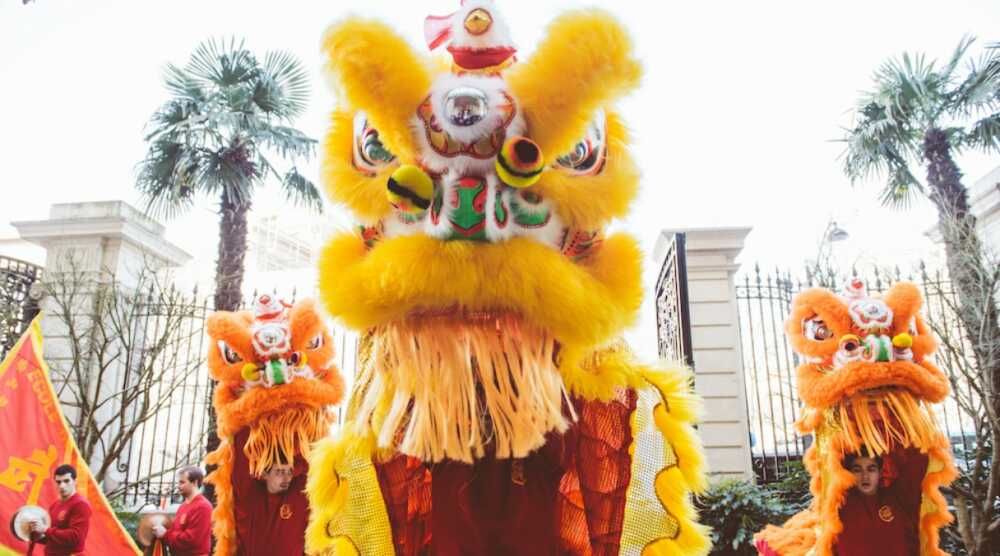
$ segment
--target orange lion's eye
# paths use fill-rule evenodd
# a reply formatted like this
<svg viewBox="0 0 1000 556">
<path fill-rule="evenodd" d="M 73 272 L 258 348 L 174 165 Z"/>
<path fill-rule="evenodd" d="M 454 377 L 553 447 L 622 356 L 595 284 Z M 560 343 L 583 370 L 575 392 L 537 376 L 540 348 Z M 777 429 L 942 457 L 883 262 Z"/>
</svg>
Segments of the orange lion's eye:
<svg viewBox="0 0 1000 556">
<path fill-rule="evenodd" d="M 239 354 L 227 344 L 221 340 L 219 342 L 219 348 L 223 358 L 228 364 L 235 364 L 243 361 Z"/>
<path fill-rule="evenodd" d="M 814 317 L 803 321 L 803 333 L 807 339 L 817 341 L 823 341 L 833 337 L 833 333 L 824 321 L 818 317 Z"/>
<path fill-rule="evenodd" d="M 916 317 L 912 317 L 910 321 L 908 329 L 908 334 L 914 337 L 918 335 L 917 323 L 916 322 Z"/>
<path fill-rule="evenodd" d="M 314 338 L 310 340 L 306 347 L 306 349 L 310 350 L 314 350 L 320 348 L 323 344 L 323 337 L 322 332 L 321 334 L 317 334 Z"/>
</svg>

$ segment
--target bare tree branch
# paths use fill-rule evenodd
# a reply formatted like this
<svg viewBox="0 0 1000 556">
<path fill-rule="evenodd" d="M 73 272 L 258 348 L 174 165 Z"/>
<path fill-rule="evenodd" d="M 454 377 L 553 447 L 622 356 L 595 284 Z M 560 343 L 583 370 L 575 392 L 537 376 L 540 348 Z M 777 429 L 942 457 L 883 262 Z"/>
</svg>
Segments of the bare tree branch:
<svg viewBox="0 0 1000 556">
<path fill-rule="evenodd" d="M 207 411 L 209 399 L 201 351 L 205 305 L 176 289 L 148 263 L 126 277 L 86 269 L 81 259 L 69 256 L 42 280 L 46 312 L 62 329 L 48 344 L 62 348 L 51 361 L 52 374 L 82 457 L 91 463 L 96 481 L 101 482 L 115 469 L 129 473 L 126 481 L 109 494 L 122 494 L 131 484 L 162 478 L 184 465 L 199 461 L 204 453 L 204 434 L 190 434 L 190 442 L 180 442 L 179 419 L 172 415 L 192 388 L 203 397 L 195 400 L 194 411 Z M 150 464 L 140 469 L 124 469 L 124 463 L 136 452 Z M 180 416 L 191 426 L 201 422 L 194 413 Z M 169 448 L 164 435 L 177 433 L 177 445 Z"/>
</svg>

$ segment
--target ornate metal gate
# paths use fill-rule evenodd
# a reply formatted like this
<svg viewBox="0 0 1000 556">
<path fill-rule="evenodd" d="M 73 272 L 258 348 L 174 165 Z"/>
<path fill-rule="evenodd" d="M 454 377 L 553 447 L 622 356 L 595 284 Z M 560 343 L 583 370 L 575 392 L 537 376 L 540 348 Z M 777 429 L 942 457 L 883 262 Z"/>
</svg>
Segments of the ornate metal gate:
<svg viewBox="0 0 1000 556">
<path fill-rule="evenodd" d="M 2 359 L 13 346 L 38 312 L 37 304 L 32 300 L 29 294 L 32 286 L 39 278 L 41 273 L 41 267 L 16 259 L 0 256 L 0 359 Z"/>
<path fill-rule="evenodd" d="M 658 350 L 660 357 L 681 361 L 692 367 L 694 366 L 691 335 L 687 277 L 685 234 L 676 232 L 669 242 L 656 285 L 656 303 Z"/>
</svg>

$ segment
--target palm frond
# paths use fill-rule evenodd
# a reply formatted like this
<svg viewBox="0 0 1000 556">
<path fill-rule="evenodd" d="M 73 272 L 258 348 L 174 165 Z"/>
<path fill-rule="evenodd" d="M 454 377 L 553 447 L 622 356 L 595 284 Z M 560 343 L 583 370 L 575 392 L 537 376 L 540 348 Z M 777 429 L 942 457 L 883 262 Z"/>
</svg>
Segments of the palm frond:
<svg viewBox="0 0 1000 556">
<path fill-rule="evenodd" d="M 308 208 L 320 213 L 323 211 L 322 197 L 318 189 L 314 183 L 301 174 L 293 166 L 283 177 L 282 182 L 282 189 L 286 198 L 295 204 L 301 206 Z"/>
<path fill-rule="evenodd" d="M 157 141 L 163 139 L 183 141 L 183 137 L 206 119 L 201 112 L 202 106 L 186 98 L 171 99 L 154 113 L 147 125 L 146 141 Z"/>
<path fill-rule="evenodd" d="M 857 112 L 855 128 L 848 129 L 843 141 L 847 143 L 844 168 L 845 172 L 852 181 L 867 178 L 871 175 L 891 171 L 893 165 L 904 164 L 909 160 L 915 159 L 919 152 L 919 143 L 921 136 L 918 129 L 905 114 L 901 114 L 891 106 L 886 106 L 884 101 L 869 100 L 868 104 Z"/>
<path fill-rule="evenodd" d="M 896 209 L 905 209 L 911 206 L 916 196 L 925 192 L 924 186 L 911 172 L 908 165 L 898 159 L 894 159 L 888 165 L 888 171 L 887 182 L 880 195 L 880 202 L 885 206 Z"/>
<path fill-rule="evenodd" d="M 948 76 L 952 76 L 963 58 L 965 57 L 968 50 L 975 41 L 975 37 L 967 35 L 962 38 L 946 64 L 942 69 L 942 74 Z"/>
<path fill-rule="evenodd" d="M 164 73 L 164 79 L 166 88 L 173 94 L 175 100 L 187 100 L 195 104 L 204 102 L 206 99 L 206 93 L 200 83 L 195 79 L 185 70 L 173 64 L 167 64 Z"/>
<path fill-rule="evenodd" d="M 199 166 L 199 158 L 197 152 L 180 143 L 168 141 L 156 141 L 151 144 L 146 158 L 139 164 L 136 185 L 146 212 L 155 217 L 171 218 L 189 209 L 193 202 Z"/>
<path fill-rule="evenodd" d="M 251 158 L 250 150 L 241 144 L 237 143 L 218 150 L 205 157 L 202 169 L 198 177 L 200 190 L 212 195 L 223 194 L 235 204 L 248 204 L 252 199 L 252 187 L 261 174 L 260 170 Z"/>
<path fill-rule="evenodd" d="M 250 81 L 256 77 L 259 67 L 255 57 L 245 46 L 245 40 L 237 41 L 232 37 L 228 42 L 224 39 L 208 39 L 197 46 L 187 67 L 187 71 L 193 78 L 218 87 L 226 87 Z"/>
<path fill-rule="evenodd" d="M 256 142 L 273 150 L 284 158 L 302 157 L 308 159 L 314 154 L 317 141 L 309 137 L 297 129 L 291 127 L 271 125 L 261 121 L 256 127 L 253 138 Z"/>
<path fill-rule="evenodd" d="M 303 65 L 290 53 L 282 51 L 271 51 L 266 54 L 261 74 L 254 97 L 263 112 L 288 120 L 300 116 L 306 109 L 310 92 L 309 76 Z"/>
<path fill-rule="evenodd" d="M 1000 113 L 993 113 L 977 121 L 968 132 L 964 133 L 959 140 L 959 146 L 994 152 L 1000 152 Z"/>
<path fill-rule="evenodd" d="M 968 73 L 966 77 L 954 90 L 950 95 L 948 111 L 952 116 L 965 118 L 974 117 L 985 112 L 994 112 L 1000 105 L 1000 49 L 989 48 L 976 60 L 970 60 L 968 64 Z"/>
</svg>

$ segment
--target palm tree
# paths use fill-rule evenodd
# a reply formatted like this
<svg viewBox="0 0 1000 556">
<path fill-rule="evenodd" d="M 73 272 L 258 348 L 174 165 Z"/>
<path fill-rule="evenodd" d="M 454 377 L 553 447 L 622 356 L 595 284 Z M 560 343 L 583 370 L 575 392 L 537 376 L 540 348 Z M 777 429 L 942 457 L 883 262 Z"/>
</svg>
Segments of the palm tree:
<svg viewBox="0 0 1000 556">
<path fill-rule="evenodd" d="M 281 174 L 266 156 L 273 154 L 285 159 L 309 158 L 314 152 L 316 141 L 288 124 L 305 111 L 309 92 L 308 75 L 299 61 L 286 52 L 267 52 L 262 65 L 240 40 L 227 41 L 208 40 L 197 47 L 186 67 L 166 66 L 165 84 L 173 96 L 155 112 L 147 125 L 149 149 L 146 157 L 139 165 L 137 187 L 143 197 L 147 212 L 168 217 L 191 207 L 198 194 L 216 196 L 219 200 L 220 227 L 214 304 L 216 310 L 235 310 L 241 305 L 245 255 L 247 247 L 247 214 L 250 209 L 255 188 L 274 177 L 292 202 L 322 210 L 321 198 L 316 186 L 293 167 Z"/>
<path fill-rule="evenodd" d="M 987 262 L 976 229 L 976 219 L 970 210 L 968 194 L 953 155 L 966 150 L 1000 152 L 1000 45 L 993 45 L 978 60 L 969 60 L 964 71 L 959 68 L 974 40 L 964 37 L 949 60 L 939 67 L 923 55 L 907 55 L 887 61 L 875 72 L 873 89 L 860 95 L 853 128 L 848 130 L 844 139 L 847 144 L 843 169 L 853 183 L 877 174 L 887 177 L 881 196 L 884 205 L 898 207 L 907 205 L 915 195 L 926 195 L 937 208 L 939 228 L 943 238 L 948 272 L 958 299 L 956 310 L 964 329 L 979 378 L 983 405 L 973 417 L 989 431 L 984 440 L 992 445 L 992 453 L 976 461 L 977 466 L 985 464 L 987 480 L 964 489 L 960 480 L 953 488 L 958 508 L 959 529 L 970 555 L 991 554 L 989 544 L 1000 537 L 1000 514 L 994 506 L 1000 495 L 1000 329 L 997 310 L 996 265 Z M 925 166 L 926 184 L 916 177 L 916 168 Z"/>
<path fill-rule="evenodd" d="M 149 147 L 146 158 L 139 164 L 136 186 L 144 199 L 147 213 L 169 217 L 191 207 L 199 194 L 219 197 L 220 224 L 214 303 L 215 310 L 237 310 L 241 304 L 245 254 L 247 249 L 247 218 L 255 188 L 274 177 L 290 201 L 322 210 L 322 201 L 316 186 L 293 167 L 281 174 L 266 156 L 272 154 L 291 159 L 308 158 L 314 153 L 316 141 L 288 124 L 305 111 L 309 92 L 308 75 L 298 60 L 285 52 L 268 52 L 262 65 L 242 42 L 226 41 L 207 40 L 197 47 L 186 67 L 166 66 L 165 84 L 173 96 L 151 116 L 146 137 Z M 214 451 L 219 445 L 214 409 L 210 406 L 206 452 Z M 206 484 L 206 495 L 214 501 L 214 485 Z"/>
</svg>

